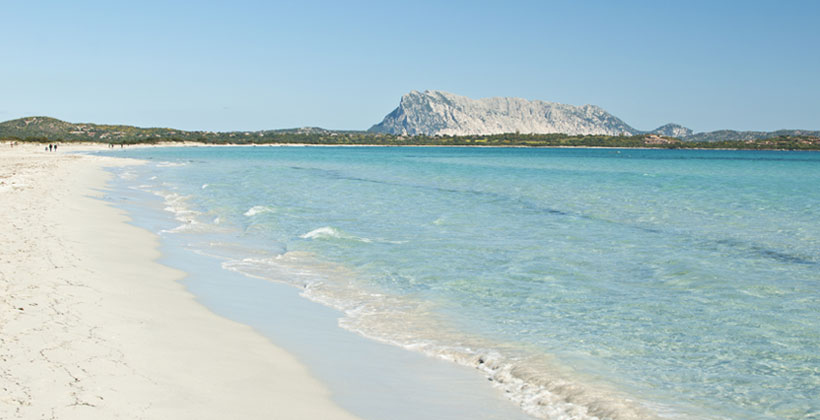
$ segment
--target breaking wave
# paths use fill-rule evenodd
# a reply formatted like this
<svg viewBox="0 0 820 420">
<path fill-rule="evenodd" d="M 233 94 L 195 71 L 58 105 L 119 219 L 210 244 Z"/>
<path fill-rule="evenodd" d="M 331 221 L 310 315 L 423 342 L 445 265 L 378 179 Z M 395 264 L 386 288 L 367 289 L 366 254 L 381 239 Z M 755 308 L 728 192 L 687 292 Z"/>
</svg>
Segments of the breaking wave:
<svg viewBox="0 0 820 420">
<path fill-rule="evenodd" d="M 179 167 L 187 165 L 187 164 L 182 162 L 178 162 L 162 161 L 164 162 L 159 162 L 155 165 L 158 167 Z"/>
<path fill-rule="evenodd" d="M 353 240 L 366 243 L 374 242 L 371 239 L 354 236 L 333 227 L 325 226 L 313 230 L 300 236 L 302 239 L 342 239 Z"/>
<path fill-rule="evenodd" d="M 268 213 L 272 213 L 276 211 L 275 207 L 257 205 L 259 206 L 254 206 L 247 210 L 243 216 L 252 217 L 259 214 Z"/>
</svg>

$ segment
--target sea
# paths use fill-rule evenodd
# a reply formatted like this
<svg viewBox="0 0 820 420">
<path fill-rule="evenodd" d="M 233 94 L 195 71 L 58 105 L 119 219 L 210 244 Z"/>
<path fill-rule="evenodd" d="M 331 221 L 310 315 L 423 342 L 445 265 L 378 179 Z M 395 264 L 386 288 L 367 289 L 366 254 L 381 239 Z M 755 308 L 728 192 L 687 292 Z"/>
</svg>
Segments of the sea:
<svg viewBox="0 0 820 420">
<path fill-rule="evenodd" d="M 547 419 L 820 419 L 820 153 L 787 151 L 659 150 L 627 149 L 403 147 L 246 147 L 149 147 L 108 151 L 104 154 L 144 160 L 148 163 L 115 170 L 108 199 L 136 214 L 154 212 L 154 223 L 142 222 L 161 237 L 177 260 L 207 258 L 213 266 L 205 275 L 231 275 L 291 290 L 300 300 L 331 309 L 333 327 L 388 348 L 461 368 L 523 416 Z M 238 281 L 199 298 L 215 306 L 248 285 Z M 282 316 L 255 315 L 255 329 L 291 322 Z M 260 312 L 273 301 L 256 298 Z"/>
</svg>

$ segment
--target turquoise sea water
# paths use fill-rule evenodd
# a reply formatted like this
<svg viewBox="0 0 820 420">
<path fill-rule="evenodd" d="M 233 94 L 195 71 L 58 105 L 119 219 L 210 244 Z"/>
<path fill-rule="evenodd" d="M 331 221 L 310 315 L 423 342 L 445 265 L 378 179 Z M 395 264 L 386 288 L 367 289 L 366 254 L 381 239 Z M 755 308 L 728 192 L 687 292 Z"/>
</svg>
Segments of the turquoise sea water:
<svg viewBox="0 0 820 420">
<path fill-rule="evenodd" d="M 194 250 L 221 258 L 225 269 L 298 286 L 306 296 L 344 311 L 341 325 L 363 335 L 477 368 L 527 412 L 543 418 L 651 418 L 820 419 L 820 181 L 820 154 L 803 152 L 546 149 L 288 147 L 140 148 L 112 154 L 150 160 L 122 174 L 133 187 L 161 195 L 181 225 L 166 234 L 183 235 Z"/>
</svg>

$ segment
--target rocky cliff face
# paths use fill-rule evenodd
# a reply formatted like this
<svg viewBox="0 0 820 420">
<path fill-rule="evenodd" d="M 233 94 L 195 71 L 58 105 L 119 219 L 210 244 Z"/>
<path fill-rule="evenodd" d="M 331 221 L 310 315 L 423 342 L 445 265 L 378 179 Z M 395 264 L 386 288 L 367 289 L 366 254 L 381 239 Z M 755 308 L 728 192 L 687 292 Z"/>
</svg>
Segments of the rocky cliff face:
<svg viewBox="0 0 820 420">
<path fill-rule="evenodd" d="M 519 98 L 486 98 L 477 100 L 441 91 L 413 91 L 403 96 L 398 107 L 384 118 L 382 122 L 371 127 L 370 131 L 402 135 L 463 135 L 513 133 L 561 133 L 573 135 L 601 134 L 606 135 L 631 135 L 641 133 L 599 107 L 591 105 L 576 106 L 540 101 L 531 101 Z"/>
</svg>

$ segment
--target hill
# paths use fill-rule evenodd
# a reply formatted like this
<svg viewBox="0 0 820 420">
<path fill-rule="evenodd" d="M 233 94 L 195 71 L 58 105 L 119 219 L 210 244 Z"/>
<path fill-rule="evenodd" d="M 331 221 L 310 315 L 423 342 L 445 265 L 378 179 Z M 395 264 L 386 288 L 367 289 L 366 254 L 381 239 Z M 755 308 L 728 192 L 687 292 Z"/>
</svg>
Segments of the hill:
<svg viewBox="0 0 820 420">
<path fill-rule="evenodd" d="M 689 141 L 687 136 L 682 140 L 666 133 L 680 133 L 683 127 L 672 125 L 660 127 L 661 134 L 647 133 L 628 135 L 569 135 L 561 133 L 537 134 L 506 133 L 486 135 L 465 135 L 461 136 L 420 134 L 412 136 L 358 131 L 339 131 L 313 127 L 291 129 L 237 132 L 186 131 L 168 128 L 143 128 L 131 126 L 82 123 L 71 123 L 48 117 L 28 117 L 0 123 L 0 140 L 13 140 L 43 142 L 78 141 L 124 144 L 170 142 L 200 142 L 208 144 L 311 144 L 334 145 L 423 145 L 470 146 L 570 147 L 598 147 L 699 148 L 819 150 L 820 150 L 820 135 L 791 135 L 792 131 L 782 131 L 783 135 L 746 140 Z M 795 131 L 799 133 L 816 133 L 812 132 Z"/>
</svg>

